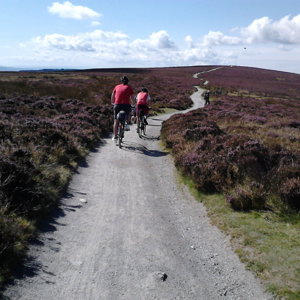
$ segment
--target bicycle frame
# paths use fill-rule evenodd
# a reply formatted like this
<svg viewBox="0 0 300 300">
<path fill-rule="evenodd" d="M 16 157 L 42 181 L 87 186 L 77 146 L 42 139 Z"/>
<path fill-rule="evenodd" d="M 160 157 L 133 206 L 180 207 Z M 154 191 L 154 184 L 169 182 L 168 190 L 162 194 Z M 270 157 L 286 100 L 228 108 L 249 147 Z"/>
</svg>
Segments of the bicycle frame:
<svg viewBox="0 0 300 300">
<path fill-rule="evenodd" d="M 119 122 L 118 127 L 118 136 L 117 145 L 121 148 L 123 137 L 124 139 L 125 124 L 126 118 L 127 120 L 127 115 L 125 111 L 124 112 L 123 110 L 118 113 L 117 118 Z"/>
<path fill-rule="evenodd" d="M 142 134 L 144 135 L 146 134 L 146 130 L 145 117 L 146 117 L 143 112 L 144 111 L 139 111 L 139 114 L 137 126 L 137 132 L 140 138 L 141 138 Z"/>
</svg>

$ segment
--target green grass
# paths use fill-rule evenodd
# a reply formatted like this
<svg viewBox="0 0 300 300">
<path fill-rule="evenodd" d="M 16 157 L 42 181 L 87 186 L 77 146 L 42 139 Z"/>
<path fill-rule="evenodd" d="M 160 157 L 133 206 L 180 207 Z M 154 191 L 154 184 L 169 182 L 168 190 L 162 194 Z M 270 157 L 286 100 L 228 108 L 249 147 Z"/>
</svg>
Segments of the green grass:
<svg viewBox="0 0 300 300">
<path fill-rule="evenodd" d="M 299 257 L 300 251 L 300 215 L 295 213 L 284 216 L 267 211 L 261 211 L 239 212 L 232 210 L 226 201 L 224 196 L 220 194 L 205 195 L 197 191 L 192 181 L 188 178 L 179 175 L 180 181 L 187 185 L 197 200 L 202 202 L 206 206 L 208 214 L 214 224 L 225 233 L 230 235 L 233 248 L 247 268 L 260 278 L 268 291 L 283 299 L 287 299 L 291 300 L 300 299 L 300 261 Z"/>
<path fill-rule="evenodd" d="M 13 213 L 8 215 L 5 207 L 0 207 L 0 249 L 2 249 L 2 257 L 3 261 L 1 262 L 0 271 L 0 288 L 2 287 L 4 282 L 11 278 L 11 267 L 16 265 L 20 263 L 26 252 L 27 248 L 27 240 L 32 237 L 35 231 L 35 227 L 33 223 L 22 217 L 17 216 Z M 1 290 L 0 292 L 0 299 L 1 297 Z"/>
</svg>

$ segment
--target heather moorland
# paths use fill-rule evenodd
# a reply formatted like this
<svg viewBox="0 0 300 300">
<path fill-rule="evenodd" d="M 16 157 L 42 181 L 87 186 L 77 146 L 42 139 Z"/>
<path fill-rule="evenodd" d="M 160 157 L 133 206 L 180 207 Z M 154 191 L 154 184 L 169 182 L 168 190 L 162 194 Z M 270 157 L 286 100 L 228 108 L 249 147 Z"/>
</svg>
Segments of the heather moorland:
<svg viewBox="0 0 300 300">
<path fill-rule="evenodd" d="M 175 158 L 175 163 L 183 175 L 192 180 L 192 184 L 196 191 L 201 192 L 199 197 L 210 207 L 209 212 L 217 225 L 231 235 L 239 255 L 249 268 L 266 281 L 270 290 L 278 295 L 295 299 L 299 296 L 299 262 L 297 258 L 300 248 L 299 239 L 300 173 L 300 75 L 252 68 L 232 67 L 224 67 L 211 72 L 200 74 L 200 85 L 211 92 L 211 104 L 183 115 L 175 115 L 163 124 L 162 133 L 166 146 L 170 148 Z"/>
<path fill-rule="evenodd" d="M 69 181 L 78 165 L 84 162 L 85 156 L 101 142 L 101 138 L 108 135 L 112 129 L 112 107 L 110 103 L 111 92 L 114 86 L 119 83 L 119 78 L 125 74 L 130 78 L 130 83 L 136 92 L 144 86 L 148 87 L 153 100 L 152 105 L 153 114 L 160 112 L 165 108 L 183 109 L 189 107 L 192 103 L 189 96 L 193 90 L 193 85 L 199 81 L 191 77 L 192 69 L 188 68 L 171 68 L 167 69 L 125 69 L 85 70 L 73 72 L 63 71 L 31 72 L 0 72 L 0 145 L 1 149 L 0 166 L 0 283 L 4 282 L 9 277 L 12 267 L 19 263 L 26 252 L 28 240 L 34 237 L 39 222 L 45 218 L 53 206 L 57 204 L 60 197 L 65 191 Z M 201 67 L 202 71 L 209 67 Z"/>
<path fill-rule="evenodd" d="M 300 145 L 300 75 L 252 68 L 234 67 L 221 67 L 212 72 L 199 74 L 198 78 L 193 78 L 193 74 L 212 70 L 215 66 L 139 69 L 112 69 L 71 71 L 25 72 L 0 72 L 0 124 L 1 128 L 0 185 L 0 283 L 9 278 L 13 267 L 21 261 L 25 254 L 29 240 L 35 236 L 39 224 L 58 203 L 78 165 L 83 164 L 89 151 L 100 145 L 103 138 L 111 132 L 113 119 L 110 97 L 114 85 L 118 84 L 120 76 L 126 74 L 136 92 L 144 86 L 149 89 L 152 99 L 152 114 L 161 113 L 166 108 L 182 110 L 191 106 L 190 94 L 194 91 L 193 86 L 198 85 L 211 91 L 211 105 L 182 115 L 175 115 L 163 124 L 162 137 L 166 145 L 174 155 L 175 163 L 186 181 L 193 186 L 198 196 L 205 204 L 214 223 L 231 236 L 233 244 L 242 261 L 265 282 L 269 290 L 280 296 L 295 300 L 299 295 L 299 266 L 297 253 L 299 253 Z"/>
</svg>

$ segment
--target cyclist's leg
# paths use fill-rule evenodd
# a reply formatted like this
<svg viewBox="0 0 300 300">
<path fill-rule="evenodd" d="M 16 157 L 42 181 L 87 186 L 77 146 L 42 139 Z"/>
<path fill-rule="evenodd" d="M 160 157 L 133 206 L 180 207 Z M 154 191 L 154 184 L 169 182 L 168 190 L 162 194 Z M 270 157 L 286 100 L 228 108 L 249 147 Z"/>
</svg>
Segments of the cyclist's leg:
<svg viewBox="0 0 300 300">
<path fill-rule="evenodd" d="M 148 125 L 147 118 L 149 114 L 149 109 L 148 105 L 144 105 L 144 110 L 145 120 L 145 124 Z"/>
<path fill-rule="evenodd" d="M 129 126 L 127 125 L 131 124 L 131 104 L 124 104 L 124 110 L 126 113 L 126 124 L 127 122 L 126 129 L 129 130 L 130 130 Z"/>
<path fill-rule="evenodd" d="M 140 105 L 137 105 L 136 108 L 136 117 L 137 131 L 138 131 L 139 124 L 140 120 Z"/>
<path fill-rule="evenodd" d="M 136 105 L 132 110 L 132 123 L 136 123 L 136 119 L 137 121 L 136 116 Z"/>
<path fill-rule="evenodd" d="M 147 119 L 149 114 L 149 110 L 150 110 L 148 105 L 146 105 L 146 113 L 145 111 L 146 115 Z"/>
<path fill-rule="evenodd" d="M 127 123 L 131 125 L 133 123 L 132 120 L 133 114 L 133 110 L 131 104 L 130 105 L 130 110 L 128 110 Z"/>
<path fill-rule="evenodd" d="M 148 106 L 146 105 L 140 105 L 139 109 L 140 113 L 140 120 L 142 115 L 143 117 L 144 123 L 147 125 L 148 124 L 146 120 L 147 115 L 148 111 Z"/>
<path fill-rule="evenodd" d="M 114 126 L 113 131 L 115 139 L 116 138 L 118 134 L 119 120 L 117 119 L 117 115 L 121 109 L 120 105 L 116 104 L 114 107 Z"/>
<path fill-rule="evenodd" d="M 114 137 L 117 138 L 118 134 L 119 122 L 120 121 L 116 119 L 114 122 Z"/>
</svg>

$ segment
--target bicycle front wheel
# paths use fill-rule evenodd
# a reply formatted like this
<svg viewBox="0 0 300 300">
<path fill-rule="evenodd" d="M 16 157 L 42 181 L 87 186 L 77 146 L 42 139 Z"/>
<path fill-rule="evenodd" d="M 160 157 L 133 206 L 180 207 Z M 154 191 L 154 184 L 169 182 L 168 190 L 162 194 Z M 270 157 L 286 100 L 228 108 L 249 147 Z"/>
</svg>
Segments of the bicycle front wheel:
<svg viewBox="0 0 300 300">
<path fill-rule="evenodd" d="M 143 119 L 143 126 L 142 124 L 143 128 L 143 135 L 146 135 L 146 125 Z"/>
</svg>

